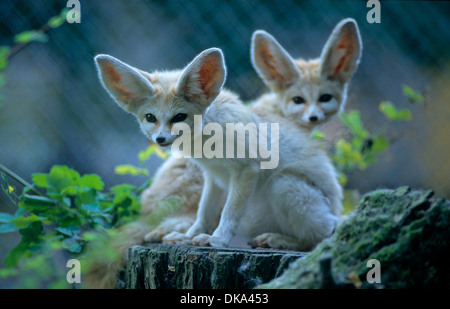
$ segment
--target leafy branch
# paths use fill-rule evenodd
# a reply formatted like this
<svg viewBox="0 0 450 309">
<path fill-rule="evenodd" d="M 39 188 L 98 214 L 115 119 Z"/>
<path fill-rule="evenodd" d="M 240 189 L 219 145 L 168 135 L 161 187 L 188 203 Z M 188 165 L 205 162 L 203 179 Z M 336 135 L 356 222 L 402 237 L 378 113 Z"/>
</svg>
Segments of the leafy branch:
<svg viewBox="0 0 450 309">
<path fill-rule="evenodd" d="M 64 24 L 66 21 L 66 15 L 69 10 L 65 7 L 60 13 L 60 14 L 49 19 L 47 23 L 43 25 L 37 30 L 31 30 L 22 32 L 18 34 L 14 37 L 14 41 L 16 45 L 9 49 L 7 56 L 7 60 L 9 60 L 16 55 L 26 47 L 32 42 L 37 42 L 46 43 L 48 40 L 48 35 L 46 34 L 49 30 L 57 28 Z"/>
<path fill-rule="evenodd" d="M 383 127 L 376 133 L 369 132 L 364 126 L 359 111 L 353 110 L 339 114 L 339 119 L 346 127 L 350 134 L 350 139 L 339 138 L 335 143 L 334 148 L 334 152 L 331 157 L 338 171 L 340 184 L 345 187 L 348 173 L 356 169 L 363 170 L 376 162 L 378 155 L 386 151 L 394 139 L 388 137 L 384 132 L 389 128 L 387 125 Z M 410 110 L 406 108 L 398 109 L 392 102 L 384 101 L 379 104 L 379 110 L 385 117 L 389 123 L 412 120 L 412 114 Z M 348 212 L 352 210 L 359 200 L 357 191 L 344 189 L 344 212 Z M 404 95 L 410 103 L 424 103 L 424 99 L 422 95 L 414 90 L 409 86 L 403 85 L 402 90 Z M 324 139 L 326 134 L 316 129 L 312 134 L 312 137 L 318 139 Z"/>
</svg>

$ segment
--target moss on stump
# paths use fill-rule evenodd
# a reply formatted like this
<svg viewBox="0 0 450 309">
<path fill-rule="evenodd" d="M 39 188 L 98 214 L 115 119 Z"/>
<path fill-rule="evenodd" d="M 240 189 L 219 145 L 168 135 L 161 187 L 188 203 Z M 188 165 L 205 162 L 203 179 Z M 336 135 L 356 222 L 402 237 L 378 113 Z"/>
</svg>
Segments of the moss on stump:
<svg viewBox="0 0 450 309">
<path fill-rule="evenodd" d="M 306 258 L 295 261 L 280 277 L 258 287 L 263 288 L 412 288 L 418 287 L 437 288 L 450 288 L 450 201 L 443 199 L 433 199 L 433 191 L 411 191 L 409 187 L 402 187 L 395 190 L 378 190 L 365 195 L 356 210 L 339 227 L 334 235 L 320 244 Z M 366 266 L 369 259 L 377 259 L 380 263 L 380 283 L 369 283 L 367 279 L 368 272 L 374 268 Z"/>
</svg>

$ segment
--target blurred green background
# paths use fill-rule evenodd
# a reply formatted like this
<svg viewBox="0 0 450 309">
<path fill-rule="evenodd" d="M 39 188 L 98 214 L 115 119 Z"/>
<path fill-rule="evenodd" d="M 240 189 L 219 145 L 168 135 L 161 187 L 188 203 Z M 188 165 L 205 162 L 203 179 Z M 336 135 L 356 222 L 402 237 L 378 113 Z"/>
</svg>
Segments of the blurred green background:
<svg viewBox="0 0 450 309">
<path fill-rule="evenodd" d="M 389 150 L 380 157 L 377 163 L 362 171 L 356 171 L 349 175 L 349 186 L 363 193 L 381 187 L 394 188 L 405 184 L 417 188 L 433 188 L 439 196 L 450 198 L 450 101 L 450 2 L 424 1 L 381 1 L 381 24 L 370 24 L 366 21 L 367 1 L 325 0 L 294 1 L 242 0 L 227 1 L 211 0 L 167 0 L 163 1 L 119 0 L 111 1 L 81 0 L 81 23 L 65 24 L 48 32 L 48 43 L 33 42 L 11 58 L 4 75 L 5 82 L 0 91 L 0 163 L 30 181 L 32 173 L 47 172 L 53 164 L 65 164 L 83 173 L 95 173 L 100 175 L 108 187 L 125 182 L 141 185 L 148 178 L 116 175 L 113 168 L 120 164 L 140 164 L 136 154 L 147 147 L 148 143 L 133 116 L 125 113 L 110 99 L 97 80 L 93 57 L 99 53 L 108 53 L 134 66 L 147 70 L 183 68 L 198 52 L 210 47 L 219 47 L 224 51 L 228 72 L 226 87 L 240 94 L 244 100 L 252 100 L 267 90 L 252 68 L 249 55 L 251 34 L 257 29 L 263 29 L 274 35 L 293 57 L 317 58 L 325 42 L 335 25 L 343 18 L 352 17 L 358 22 L 363 42 L 363 54 L 361 64 L 351 83 L 346 109 L 359 109 L 366 128 L 373 132 L 382 129 L 387 122 L 378 109 L 379 102 L 387 100 L 412 110 L 413 121 L 390 125 L 388 135 L 393 141 Z M 14 35 L 27 30 L 38 29 L 65 7 L 67 0 L 0 0 L 0 45 L 14 46 Z M 0 234 L 0 258 L 1 264 L 7 253 L 20 240 L 16 234 Z M 424 95 L 425 104 L 410 104 L 403 95 L 401 85 L 408 85 Z M 346 134 L 335 119 L 320 128 L 332 138 Z M 15 207 L 0 193 L 0 212 L 14 213 Z M 153 173 L 162 161 L 156 157 L 146 162 L 146 167 Z M 0 281 L 0 287 L 7 287 L 7 283 Z"/>
</svg>

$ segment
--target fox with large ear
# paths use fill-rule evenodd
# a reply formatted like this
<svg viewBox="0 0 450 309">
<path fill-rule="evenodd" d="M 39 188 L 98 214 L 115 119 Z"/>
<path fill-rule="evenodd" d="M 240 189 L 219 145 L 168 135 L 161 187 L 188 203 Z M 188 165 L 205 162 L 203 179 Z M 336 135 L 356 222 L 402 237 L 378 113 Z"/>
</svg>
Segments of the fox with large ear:
<svg viewBox="0 0 450 309">
<path fill-rule="evenodd" d="M 120 107 L 136 116 L 143 132 L 151 141 L 163 147 L 170 146 L 179 135 L 172 134 L 172 127 L 177 123 L 183 122 L 189 125 L 193 130 L 194 115 L 201 115 L 208 106 L 212 103 L 219 93 L 225 80 L 226 74 L 222 52 L 218 49 L 212 48 L 200 53 L 183 71 L 156 72 L 148 73 L 135 68 L 109 55 L 99 55 L 95 57 L 100 79 L 103 86 Z"/>
<path fill-rule="evenodd" d="M 178 138 L 169 129 L 179 123 L 185 123 L 192 127 L 193 115 L 203 115 L 204 126 L 214 123 L 222 127 L 220 131 L 226 134 L 226 125 L 230 123 L 253 124 L 276 123 L 280 129 L 270 129 L 271 150 L 276 151 L 277 163 L 272 169 L 259 169 L 262 157 L 190 158 L 187 162 L 194 162 L 204 173 L 203 189 L 194 222 L 189 228 L 184 227 L 165 234 L 161 241 L 171 243 L 191 243 L 197 245 L 228 246 L 236 233 L 242 239 L 252 242 L 255 246 L 298 250 L 309 250 L 322 240 L 330 235 L 340 221 L 342 191 L 332 164 L 323 149 L 308 137 L 308 131 L 266 110 L 256 110 L 245 107 L 235 95 L 222 88 L 225 78 L 224 60 L 221 51 L 213 48 L 202 53 L 183 70 L 177 71 L 147 73 L 127 65 L 109 56 L 100 56 L 96 58 L 101 80 L 105 88 L 122 108 L 136 115 L 142 130 L 149 138 L 162 146 L 168 146 Z M 143 214 L 138 227 L 133 226 L 123 232 L 133 240 L 143 241 L 138 237 L 150 229 Z M 175 179 L 173 165 L 157 176 L 166 179 Z M 171 223 L 172 227 L 182 224 L 186 213 L 191 215 L 195 206 L 180 213 L 176 224 Z M 105 273 L 105 267 L 97 264 L 96 278 L 100 272 Z M 123 249 L 127 243 L 120 242 L 113 247 Z M 119 262 L 106 269 L 118 271 Z M 222 205 L 219 198 L 226 192 L 226 202 Z M 151 214 L 147 205 L 144 211 Z M 189 196 L 189 189 L 182 194 Z M 159 207 L 157 203 L 149 206 Z"/>
<path fill-rule="evenodd" d="M 331 117 L 342 110 L 345 103 L 348 83 L 358 66 L 362 52 L 362 45 L 358 27 L 355 20 L 348 18 L 338 23 L 331 34 L 322 51 L 320 58 L 307 61 L 300 59 L 293 59 L 289 54 L 276 40 L 273 36 L 263 30 L 259 30 L 254 33 L 252 38 L 251 55 L 253 66 L 266 85 L 270 88 L 271 93 L 264 95 L 255 102 L 256 107 L 271 111 L 293 120 L 303 126 L 310 129 L 326 121 Z"/>
<path fill-rule="evenodd" d="M 171 144 L 178 137 L 170 132 L 172 127 L 178 123 L 186 123 L 192 128 L 194 115 L 203 114 L 205 110 L 217 97 L 221 93 L 220 101 L 236 104 L 238 98 L 233 94 L 221 89 L 226 77 L 226 70 L 222 53 L 218 48 L 212 48 L 201 53 L 183 70 L 156 72 L 148 73 L 127 64 L 109 55 L 101 54 L 94 58 L 100 82 L 107 92 L 122 109 L 135 115 L 144 134 L 153 142 L 163 147 Z M 117 236 L 108 240 L 108 247 L 117 253 L 117 258 L 113 259 L 108 255 L 104 256 L 100 254 L 90 261 L 90 265 L 84 281 L 91 287 L 102 288 L 116 288 L 118 273 L 124 266 L 126 252 L 130 246 L 143 244 L 144 240 L 152 242 L 158 241 L 169 232 L 177 231 L 184 232 L 194 223 L 200 197 L 204 186 L 203 174 L 197 164 L 186 158 L 169 157 L 154 177 L 153 185 L 143 192 L 141 199 L 142 206 L 139 220 L 121 227 L 118 231 Z M 166 217 L 159 226 L 151 225 L 149 218 L 167 203 L 179 203 L 183 208 Z M 148 239 L 144 237 L 152 231 Z"/>
<path fill-rule="evenodd" d="M 283 120 L 279 116 L 245 107 L 237 96 L 222 88 L 226 74 L 223 56 L 219 49 L 210 49 L 203 52 L 181 71 L 146 73 L 129 66 L 109 56 L 96 56 L 102 82 L 106 89 L 121 107 L 135 115 L 147 137 L 162 146 L 169 146 L 180 137 L 172 133 L 171 127 L 183 122 L 193 129 L 194 116 L 202 115 L 204 128 L 214 126 L 215 136 L 219 135 L 220 145 L 229 146 L 229 124 L 244 124 L 244 133 L 259 124 L 271 125 L 270 134 L 264 129 L 251 131 L 257 141 L 266 140 L 270 135 L 271 163 L 270 167 L 264 164 L 267 158 L 260 155 L 251 156 L 250 152 L 255 150 L 250 138 L 234 139 L 234 131 L 231 140 L 232 151 L 238 146 L 244 148 L 250 156 L 241 156 L 227 149 L 219 156 L 202 155 L 190 157 L 204 173 L 204 185 L 195 221 L 185 233 L 174 232 L 166 235 L 162 241 L 173 243 L 192 243 L 198 245 L 227 246 L 236 234 L 249 241 L 253 239 L 257 244 L 277 248 L 309 249 L 331 233 L 340 219 L 342 193 L 333 166 L 323 150 L 308 137 L 307 131 Z M 210 142 L 208 135 L 202 135 L 201 147 Z M 226 202 L 220 206 L 220 198 L 223 192 L 227 193 Z M 195 136 L 182 134 L 181 140 L 187 137 L 194 141 Z"/>
</svg>

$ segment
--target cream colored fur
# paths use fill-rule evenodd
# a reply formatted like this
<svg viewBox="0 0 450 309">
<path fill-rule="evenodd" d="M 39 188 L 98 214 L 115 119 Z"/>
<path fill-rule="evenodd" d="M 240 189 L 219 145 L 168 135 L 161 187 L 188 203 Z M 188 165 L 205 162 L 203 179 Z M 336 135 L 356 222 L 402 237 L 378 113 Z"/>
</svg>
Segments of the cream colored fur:
<svg viewBox="0 0 450 309">
<path fill-rule="evenodd" d="M 293 192 L 314 192 L 311 197 L 306 194 L 299 201 L 293 193 L 292 203 L 305 204 L 314 204 L 315 194 L 334 197 L 328 200 L 330 209 L 328 221 L 338 222 L 341 194 L 340 188 L 335 181 L 328 158 L 307 137 L 307 131 L 328 119 L 341 109 L 345 101 L 346 87 L 351 74 L 340 80 L 324 78 L 320 64 L 332 44 L 332 40 L 339 35 L 339 28 L 352 26 L 353 20 L 345 20 L 337 26 L 327 43 L 320 59 L 310 61 L 292 60 L 300 73 L 294 87 L 277 89 L 272 87 L 272 93 L 266 94 L 256 101 L 252 110 L 266 121 L 290 122 L 288 132 L 295 132 L 291 137 L 283 136 L 282 140 L 288 144 L 295 140 L 312 145 L 307 147 L 312 153 L 302 153 L 306 158 L 313 157 L 320 152 L 318 163 L 311 164 L 314 160 L 307 161 L 306 165 L 293 170 L 302 170 L 301 174 L 306 173 L 320 182 L 329 183 L 328 192 L 316 188 L 307 182 L 292 189 L 292 180 L 288 177 L 279 177 L 279 181 L 272 188 L 282 192 L 286 191 L 284 203 L 289 204 L 288 196 Z M 144 233 L 146 241 L 158 242 L 169 233 L 175 232 L 164 239 L 169 242 L 192 242 L 192 237 L 181 236 L 195 220 L 200 191 L 203 187 L 203 177 L 199 167 L 188 159 L 176 159 L 172 157 L 165 161 L 155 176 L 153 184 L 142 195 L 142 217 L 151 214 L 157 204 L 173 196 L 178 196 L 184 201 L 182 209 L 163 221 L 157 228 L 147 227 L 136 229 L 136 225 L 130 225 L 130 235 L 137 229 L 141 234 L 123 243 L 123 251 L 129 246 L 142 243 Z M 305 216 L 305 224 L 301 224 L 295 219 L 304 215 L 300 213 L 295 213 L 296 205 L 291 205 L 294 213 L 271 213 L 278 218 L 278 228 L 269 228 L 264 219 L 268 214 L 257 208 L 248 207 L 242 215 L 247 215 L 249 228 L 240 226 L 239 233 L 255 236 L 251 241 L 254 246 L 295 249 L 310 249 L 321 239 L 331 233 L 330 226 L 326 227 L 327 232 L 317 237 L 299 241 L 295 234 L 308 234 L 311 225 L 324 225 L 320 220 L 324 217 L 311 211 L 311 217 Z M 332 93 L 338 107 L 330 110 L 316 122 L 305 121 L 299 115 L 304 116 L 306 109 L 300 110 L 290 107 L 289 97 L 294 95 L 307 97 L 306 105 L 314 102 L 314 96 L 322 91 Z M 270 35 L 262 31 L 258 31 L 253 35 L 252 57 L 255 68 L 263 79 L 269 85 L 256 58 L 262 54 L 260 43 L 267 40 L 276 46 L 272 53 L 277 53 L 277 49 L 282 48 Z M 151 83 L 150 89 L 158 93 L 168 91 L 173 94 L 174 86 L 164 87 L 165 74 L 149 74 L 135 69 Z M 118 267 L 110 267 L 104 277 L 110 277 L 99 284 L 95 279 L 90 281 L 97 287 L 111 287 L 118 271 L 122 266 L 122 262 Z M 302 225 L 294 234 L 279 228 L 285 224 Z M 211 239 L 211 235 L 200 235 L 193 239 L 198 244 L 208 244 Z M 276 203 L 283 200 L 283 196 L 275 193 L 261 199 L 261 202 L 271 198 Z M 197 229 L 211 233 L 218 219 L 216 216 L 211 227 Z M 353 70 L 355 69 L 359 60 L 360 49 L 353 47 L 352 53 L 358 52 Z M 324 177 L 317 174 L 323 164 L 328 167 Z M 298 127 L 306 128 L 301 134 L 302 138 L 298 138 Z M 118 100 L 126 110 L 130 111 L 129 107 Z M 227 97 L 227 92 L 223 91 L 220 97 Z M 180 77 L 180 72 L 168 74 Z M 359 35 L 355 27 L 357 41 L 359 43 Z M 289 171 L 292 167 L 288 164 L 285 171 Z M 273 57 L 265 49 L 264 54 Z M 283 62 L 273 66 L 280 68 Z M 322 207 L 317 207 L 316 211 L 323 211 Z M 102 275 L 100 271 L 91 277 Z M 278 119 L 274 114 L 284 117 Z M 294 219 L 293 223 L 289 223 L 289 219 Z M 144 80 L 139 84 L 146 85 Z M 286 52 L 283 56 L 290 57 Z M 207 184 L 212 181 L 207 178 Z M 285 172 L 288 176 L 292 172 Z M 223 191 L 223 187 L 216 191 Z M 124 234 L 128 233 L 124 227 Z M 254 214 L 260 213 L 261 217 Z M 253 237 L 247 237 L 249 241 Z"/>
<path fill-rule="evenodd" d="M 311 129 L 329 119 L 334 115 L 342 110 L 346 99 L 348 82 L 359 64 L 362 50 L 362 45 L 357 25 L 353 19 L 344 19 L 336 26 L 325 45 L 319 58 L 311 60 L 293 59 L 274 37 L 262 30 L 256 31 L 253 36 L 251 52 L 253 65 L 261 78 L 272 91 L 255 101 L 254 107 L 275 113 L 306 128 Z M 295 103 L 294 98 L 301 98 L 300 103 Z M 326 103 L 322 100 L 326 98 Z"/>
<path fill-rule="evenodd" d="M 245 239 L 256 241 L 261 234 L 271 233 L 272 244 L 276 245 L 277 235 L 289 236 L 291 240 L 287 248 L 308 250 L 331 233 L 339 221 L 342 193 L 330 161 L 318 144 L 307 137 L 309 132 L 298 127 L 295 123 L 287 122 L 275 115 L 259 110 L 246 108 L 233 93 L 221 89 L 225 79 L 225 69 L 222 55 L 219 49 L 210 49 L 199 55 L 183 71 L 163 72 L 147 74 L 130 67 L 110 56 L 102 55 L 96 57 L 103 84 L 120 106 L 136 116 L 145 135 L 156 143 L 159 137 L 164 137 L 164 146 L 180 137 L 172 132 L 174 115 L 185 114 L 183 123 L 187 124 L 194 130 L 193 121 L 194 115 L 202 115 L 204 124 L 217 123 L 225 130 L 226 123 L 276 123 L 280 125 L 279 148 L 280 162 L 275 169 L 266 170 L 260 169 L 261 158 L 209 158 L 203 157 L 189 159 L 198 165 L 204 174 L 204 185 L 195 222 L 185 233 L 173 232 L 163 238 L 164 242 L 180 243 L 191 242 L 198 245 L 227 246 L 234 235 L 239 235 Z M 223 208 L 219 205 L 222 191 L 228 195 Z M 138 85 L 130 86 L 131 81 Z"/>
</svg>

